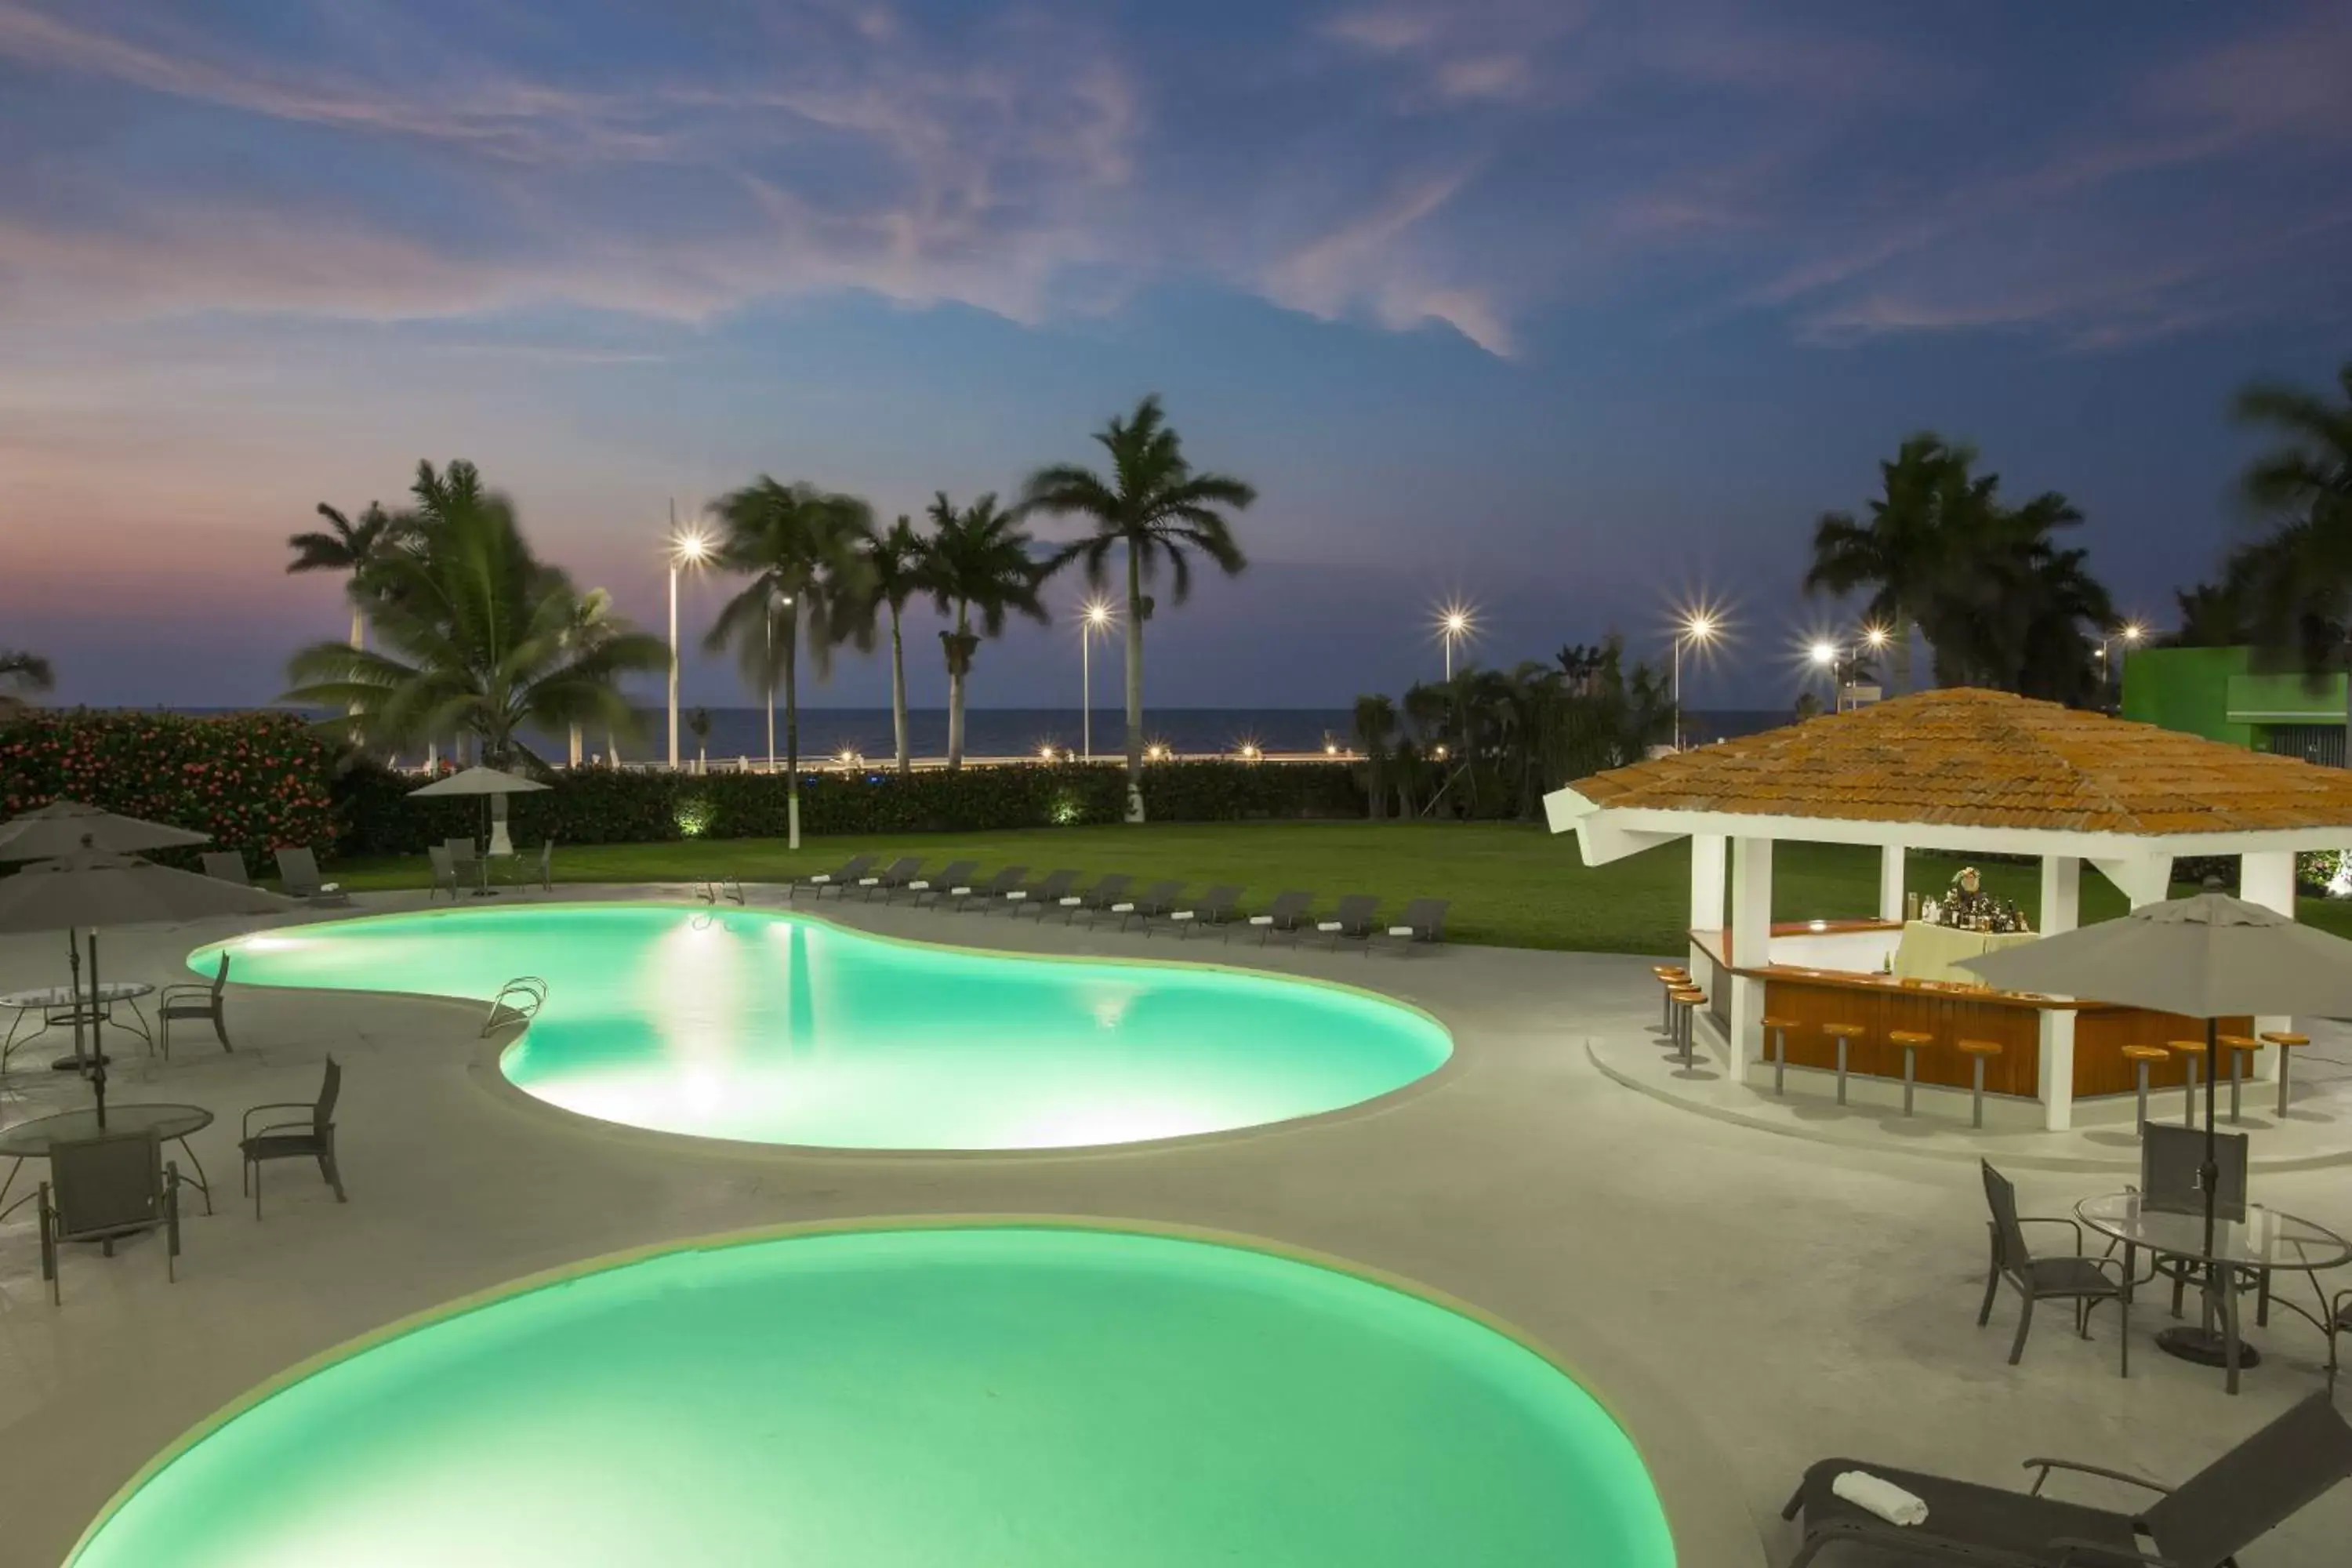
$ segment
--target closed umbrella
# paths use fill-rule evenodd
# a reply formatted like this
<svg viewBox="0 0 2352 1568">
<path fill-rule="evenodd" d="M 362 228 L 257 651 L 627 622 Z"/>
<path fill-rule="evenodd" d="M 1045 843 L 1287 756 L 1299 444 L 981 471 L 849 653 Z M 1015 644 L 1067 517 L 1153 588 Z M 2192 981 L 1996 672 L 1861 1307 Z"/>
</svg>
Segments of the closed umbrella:
<svg viewBox="0 0 2352 1568">
<path fill-rule="evenodd" d="M 2352 943 L 2306 926 L 2267 908 L 2210 890 L 2194 897 L 2141 907 L 2124 917 L 1960 962 L 1959 966 L 2002 988 L 2083 997 L 2203 1019 L 2206 1024 L 2205 1106 L 2206 1153 L 2200 1174 L 2205 1201 L 2205 1247 L 2213 1251 L 2218 1173 L 2215 1120 L 2220 1017 L 2259 1014 L 2352 1016 Z M 2219 1360 L 2218 1352 L 2176 1331 L 2168 1348 L 2189 1347 L 2198 1359 Z"/>
<path fill-rule="evenodd" d="M 295 912 L 305 906 L 268 891 L 155 865 L 129 856 L 87 850 L 60 858 L 37 861 L 0 880 L 0 933 L 86 929 L 99 926 L 183 921 L 221 915 Z M 99 962 L 96 931 L 89 935 L 89 974 L 92 1048 L 84 1065 L 96 1094 L 100 1125 L 104 1127 L 105 1060 L 99 1035 Z"/>
<path fill-rule="evenodd" d="M 412 796 L 482 796 L 486 803 L 485 855 L 511 855 L 514 851 L 507 835 L 505 797 L 513 794 L 542 791 L 551 787 L 542 782 L 478 764 L 409 792 Z"/>
</svg>

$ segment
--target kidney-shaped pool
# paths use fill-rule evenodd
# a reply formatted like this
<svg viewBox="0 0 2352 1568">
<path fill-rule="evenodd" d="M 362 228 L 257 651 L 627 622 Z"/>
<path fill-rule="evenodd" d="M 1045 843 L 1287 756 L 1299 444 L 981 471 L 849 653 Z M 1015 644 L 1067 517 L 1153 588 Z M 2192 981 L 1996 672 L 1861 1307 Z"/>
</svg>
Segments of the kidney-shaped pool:
<svg viewBox="0 0 2352 1568">
<path fill-rule="evenodd" d="M 500 1058 L 505 1078 L 530 1096 L 588 1117 L 671 1132 L 756 1142 L 873 1149 L 1003 1150 L 1112 1144 L 1253 1127 L 1360 1104 L 1426 1077 L 1449 1058 L 1450 1036 L 1421 1012 L 1349 988 L 1204 966 L 1005 955 L 887 940 L 786 913 L 654 905 L 579 905 L 455 910 L 311 924 L 249 935 L 192 953 L 190 966 L 209 974 L 227 951 L 233 983 L 404 992 L 488 999 L 511 977 L 534 974 L 547 982 L 545 1007 Z"/>
<path fill-rule="evenodd" d="M 208 1423 L 135 1480 L 83 1540 L 71 1568 L 511 1568 L 532 1563 L 583 1568 L 1672 1568 L 1675 1554 L 1656 1491 L 1633 1441 L 1580 1384 L 1513 1337 L 1416 1294 L 1335 1268 L 1223 1243 L 1116 1230 L 965 1223 L 943 1227 L 818 1232 L 686 1245 L 515 1289 L 341 1351 Z"/>
</svg>

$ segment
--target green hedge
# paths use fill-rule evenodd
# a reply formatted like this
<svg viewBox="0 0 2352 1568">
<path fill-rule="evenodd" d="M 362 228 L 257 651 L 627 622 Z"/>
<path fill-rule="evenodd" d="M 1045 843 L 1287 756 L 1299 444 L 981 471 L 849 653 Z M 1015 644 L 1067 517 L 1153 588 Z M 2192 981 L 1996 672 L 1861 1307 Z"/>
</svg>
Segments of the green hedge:
<svg viewBox="0 0 2352 1568">
<path fill-rule="evenodd" d="M 803 773 L 801 822 L 804 834 L 828 836 L 913 832 L 965 832 L 1118 821 L 1123 814 L 1124 779 L 1118 763 L 1043 763 L 913 773 Z M 703 775 L 585 769 L 565 773 L 551 789 L 510 798 L 510 833 L 526 846 L 551 836 L 565 845 L 661 841 L 690 837 L 775 838 L 787 831 L 786 782 L 778 775 L 721 772 Z M 1143 775 L 1147 815 L 1155 822 L 1361 816 L 1364 799 L 1347 764 L 1213 762 L 1151 763 Z M 344 854 L 414 854 L 446 837 L 479 834 L 482 808 L 478 800 L 412 800 L 415 779 L 362 763 L 336 781 Z"/>
<path fill-rule="evenodd" d="M 12 816 L 63 797 L 207 834 L 217 848 L 240 850 L 258 868 L 279 845 L 330 849 L 339 839 L 333 793 L 337 744 L 297 717 L 268 713 L 203 718 L 136 711 L 36 711 L 0 729 L 0 817 Z M 192 853 L 158 857 L 193 864 Z"/>
</svg>

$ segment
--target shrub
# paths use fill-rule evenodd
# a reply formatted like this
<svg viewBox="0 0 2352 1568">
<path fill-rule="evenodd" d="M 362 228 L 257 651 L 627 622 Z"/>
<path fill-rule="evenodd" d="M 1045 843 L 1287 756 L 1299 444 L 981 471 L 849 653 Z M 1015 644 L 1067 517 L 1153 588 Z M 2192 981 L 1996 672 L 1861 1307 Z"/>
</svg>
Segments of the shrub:
<svg viewBox="0 0 2352 1568">
<path fill-rule="evenodd" d="M 269 712 L 205 718 L 137 711 L 35 711 L 0 730 L 0 816 L 12 816 L 63 798 L 206 834 L 217 848 L 242 851 L 253 861 L 281 845 L 329 849 L 338 842 L 333 784 L 337 743 L 296 716 Z M 192 863 L 191 854 L 159 857 Z"/>
</svg>

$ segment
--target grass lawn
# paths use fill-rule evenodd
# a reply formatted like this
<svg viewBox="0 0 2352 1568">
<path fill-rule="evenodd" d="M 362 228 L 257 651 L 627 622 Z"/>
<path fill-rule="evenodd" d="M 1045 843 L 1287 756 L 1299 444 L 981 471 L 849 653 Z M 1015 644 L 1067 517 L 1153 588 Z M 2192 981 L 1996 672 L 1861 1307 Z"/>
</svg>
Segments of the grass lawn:
<svg viewBox="0 0 2352 1568">
<path fill-rule="evenodd" d="M 1250 908 L 1288 887 L 1319 891 L 1325 903 L 1354 890 L 1381 895 L 1388 913 L 1416 895 L 1450 898 L 1449 937 L 1462 942 L 1536 948 L 1671 954 L 1682 952 L 1687 915 L 1688 846 L 1681 842 L 1595 869 L 1582 866 L 1572 837 L 1516 824 L 1273 823 L 1047 828 L 968 835 L 924 834 L 813 840 L 791 855 L 779 840 L 703 840 L 557 848 L 557 879 L 581 882 L 688 881 L 729 874 L 752 883 L 824 871 L 856 852 L 920 856 L 934 868 L 951 858 L 978 858 L 984 875 L 1005 864 L 1132 873 L 1140 881 L 1176 877 L 1195 891 L 1215 880 L 1243 883 Z M 1776 848 L 1776 919 L 1867 917 L 1875 907 L 1877 851 L 1855 847 L 1783 843 Z M 362 889 L 425 887 L 428 863 L 423 856 L 341 861 L 331 873 L 348 886 Z M 2027 864 L 1983 866 L 1988 890 L 2015 900 L 2031 917 L 2038 908 L 2039 869 Z M 1909 887 L 1925 894 L 1942 891 L 1963 859 L 1916 852 L 1909 858 Z M 2126 901 L 2108 882 L 2085 868 L 2080 903 L 2084 922 L 2120 915 Z M 2336 933 L 2352 935 L 2352 904 L 2305 900 L 2301 917 Z"/>
</svg>

